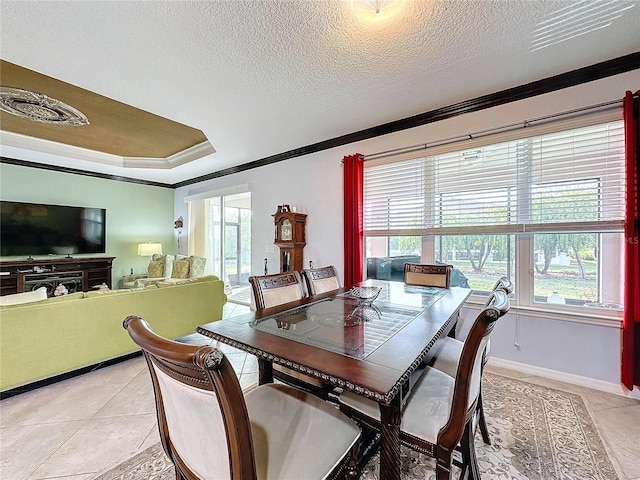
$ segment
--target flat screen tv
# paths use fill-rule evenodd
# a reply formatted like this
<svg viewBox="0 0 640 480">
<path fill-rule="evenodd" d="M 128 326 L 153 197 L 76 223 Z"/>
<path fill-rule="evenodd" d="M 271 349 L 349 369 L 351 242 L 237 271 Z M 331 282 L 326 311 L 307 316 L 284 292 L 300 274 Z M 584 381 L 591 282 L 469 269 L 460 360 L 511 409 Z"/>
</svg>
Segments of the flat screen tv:
<svg viewBox="0 0 640 480">
<path fill-rule="evenodd" d="M 106 252 L 106 209 L 96 208 L 29 203 L 6 201 L 0 201 L 0 256 L 64 255 L 102 253 Z"/>
</svg>

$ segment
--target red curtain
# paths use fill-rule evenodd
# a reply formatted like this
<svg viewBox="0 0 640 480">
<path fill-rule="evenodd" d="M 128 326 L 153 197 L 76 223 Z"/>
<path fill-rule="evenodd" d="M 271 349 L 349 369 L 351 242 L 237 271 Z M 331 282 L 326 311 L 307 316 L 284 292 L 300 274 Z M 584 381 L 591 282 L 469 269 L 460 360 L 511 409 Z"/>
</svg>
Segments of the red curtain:
<svg viewBox="0 0 640 480">
<path fill-rule="evenodd" d="M 640 157 L 640 123 L 639 119 L 640 105 L 640 90 L 634 94 L 627 90 L 624 100 L 625 145 L 626 157 L 626 183 L 625 250 L 625 292 L 622 345 L 622 363 L 621 372 L 622 382 L 630 391 L 635 385 L 640 387 L 640 233 L 640 222 L 639 218 L 640 206 L 639 184 L 638 177 Z"/>
<path fill-rule="evenodd" d="M 344 280 L 343 285 L 348 288 L 363 280 L 363 159 L 361 153 L 343 157 L 344 201 Z"/>
</svg>

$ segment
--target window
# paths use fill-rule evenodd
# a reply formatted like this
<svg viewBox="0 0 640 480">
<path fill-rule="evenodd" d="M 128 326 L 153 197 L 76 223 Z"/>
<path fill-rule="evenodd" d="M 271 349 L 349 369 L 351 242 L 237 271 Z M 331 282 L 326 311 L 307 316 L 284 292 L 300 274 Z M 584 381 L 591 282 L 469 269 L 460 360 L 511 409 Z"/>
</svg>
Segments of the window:
<svg viewBox="0 0 640 480">
<path fill-rule="evenodd" d="M 450 263 L 476 293 L 487 292 L 499 276 L 508 276 L 516 284 L 518 305 L 544 305 L 550 308 L 621 308 L 622 301 L 624 201 L 624 134 L 622 121 L 612 121 L 590 125 L 587 119 L 578 127 L 568 128 L 566 123 L 538 130 L 540 134 L 523 138 L 511 138 L 482 145 L 478 141 L 472 148 L 448 147 L 421 158 L 382 163 L 378 160 L 365 163 L 364 184 L 364 221 L 367 256 L 379 256 L 380 250 L 370 246 L 386 245 L 386 256 L 418 253 L 423 263 Z M 414 245 L 419 238 L 420 250 L 394 249 L 390 245 Z"/>
</svg>

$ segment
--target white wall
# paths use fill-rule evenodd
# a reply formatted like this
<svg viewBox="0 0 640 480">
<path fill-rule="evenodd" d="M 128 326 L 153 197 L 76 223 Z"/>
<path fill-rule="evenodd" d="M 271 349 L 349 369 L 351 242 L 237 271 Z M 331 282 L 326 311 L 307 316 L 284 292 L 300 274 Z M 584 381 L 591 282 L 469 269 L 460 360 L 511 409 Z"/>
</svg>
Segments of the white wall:
<svg viewBox="0 0 640 480">
<path fill-rule="evenodd" d="M 308 214 L 307 243 L 305 250 L 305 264 L 312 259 L 316 266 L 334 263 L 342 277 L 343 267 L 342 172 L 340 162 L 343 156 L 355 153 L 370 154 L 375 152 L 447 138 L 622 98 L 626 90 L 636 91 L 640 86 L 640 70 L 623 74 L 502 106 L 456 117 L 443 121 L 297 158 L 181 188 L 175 191 L 175 216 L 188 217 L 184 197 L 197 191 L 221 189 L 247 183 L 252 193 L 252 274 L 263 274 L 263 258 L 268 258 L 271 274 L 278 270 L 278 253 L 265 253 L 265 245 L 273 242 L 273 215 L 279 204 L 287 203 Z M 507 320 L 501 322 L 492 339 L 493 356 L 511 361 L 613 384 L 619 385 L 620 329 L 617 324 L 593 324 L 527 315 L 523 312 L 518 318 L 520 349 L 513 346 L 516 322 Z"/>
<path fill-rule="evenodd" d="M 307 245 L 304 250 L 304 264 L 308 265 L 308 260 L 313 260 L 315 265 L 334 264 L 341 271 L 343 267 L 342 184 L 342 176 L 341 157 L 329 158 L 321 153 L 294 159 L 182 188 L 176 191 L 176 216 L 182 215 L 186 222 L 188 216 L 187 206 L 184 202 L 184 197 L 205 190 L 219 190 L 248 183 L 252 196 L 252 274 L 261 275 L 264 269 L 264 258 L 268 259 L 269 273 L 279 272 L 279 260 L 277 247 L 271 252 L 265 252 L 267 244 L 273 248 L 274 232 L 273 214 L 277 212 L 277 206 L 286 203 L 301 213 L 307 213 Z M 188 224 L 186 223 L 184 231 L 188 233 Z"/>
</svg>

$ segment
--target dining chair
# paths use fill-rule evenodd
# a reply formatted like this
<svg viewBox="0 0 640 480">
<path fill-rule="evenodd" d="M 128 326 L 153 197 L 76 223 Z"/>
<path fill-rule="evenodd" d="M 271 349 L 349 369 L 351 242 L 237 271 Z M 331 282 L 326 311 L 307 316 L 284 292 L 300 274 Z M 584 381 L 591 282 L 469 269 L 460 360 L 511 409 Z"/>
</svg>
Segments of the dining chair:
<svg viewBox="0 0 640 480">
<path fill-rule="evenodd" d="M 406 285 L 426 286 L 446 288 L 450 288 L 451 275 L 453 267 L 450 265 L 437 265 L 427 264 L 405 263 L 404 268 L 403 280 Z"/>
<path fill-rule="evenodd" d="M 496 321 L 510 309 L 508 296 L 503 290 L 491 293 L 490 303 L 477 316 L 465 341 L 455 378 L 427 365 L 414 386 L 401 413 L 400 440 L 406 446 L 436 459 L 436 480 L 452 479 L 452 464 L 461 467 L 463 475 L 467 471 L 469 479 L 480 480 L 473 437 L 473 423 L 482 375 L 482 353 Z M 364 427 L 380 431 L 380 415 L 378 403 L 361 395 L 346 391 L 339 396 L 340 409 Z M 454 450 L 459 450 L 463 456 L 461 462 L 453 457 Z"/>
<path fill-rule="evenodd" d="M 302 275 L 306 284 L 308 295 L 315 295 L 339 289 L 341 287 L 336 268 L 332 265 L 330 266 L 302 270 Z"/>
<path fill-rule="evenodd" d="M 345 478 L 356 470 L 356 457 L 360 432 L 357 425 L 333 406 L 312 395 L 289 386 L 278 384 L 262 385 L 243 393 L 232 365 L 221 351 L 211 346 L 197 346 L 184 344 L 163 338 L 154 333 L 148 323 L 139 316 L 128 316 L 123 323 L 133 341 L 141 348 L 150 372 L 154 391 L 159 432 L 164 451 L 175 466 L 177 480 L 216 479 L 252 480 L 317 478 L 330 479 Z"/>
<path fill-rule="evenodd" d="M 257 311 L 277 306 L 307 297 L 301 275 L 296 271 L 262 276 L 252 276 L 248 279 L 251 284 Z M 333 390 L 332 386 L 326 384 L 319 379 L 284 366 L 273 363 L 273 376 L 280 381 L 312 393 L 322 398 L 328 398 L 329 392 Z"/>
<path fill-rule="evenodd" d="M 463 346 L 463 341 L 451 337 L 447 337 L 439 340 L 435 347 L 436 349 L 429 365 L 451 376 L 455 376 L 456 374 Z M 477 405 L 477 420 L 482 436 L 484 443 L 491 445 L 490 439 L 485 417 L 481 389 Z M 492 293 L 500 289 L 508 295 L 512 293 L 514 289 L 512 282 L 506 277 L 502 277 L 497 280 L 492 289 Z M 489 339 L 483 353 L 482 362 L 482 369 L 488 361 L 490 349 L 490 339 Z M 485 306 L 492 300 L 490 296 Z"/>
<path fill-rule="evenodd" d="M 260 276 L 251 276 L 247 279 L 251 285 L 257 311 L 267 308 L 302 299 L 307 296 L 302 282 L 301 274 L 296 271 Z"/>
</svg>

